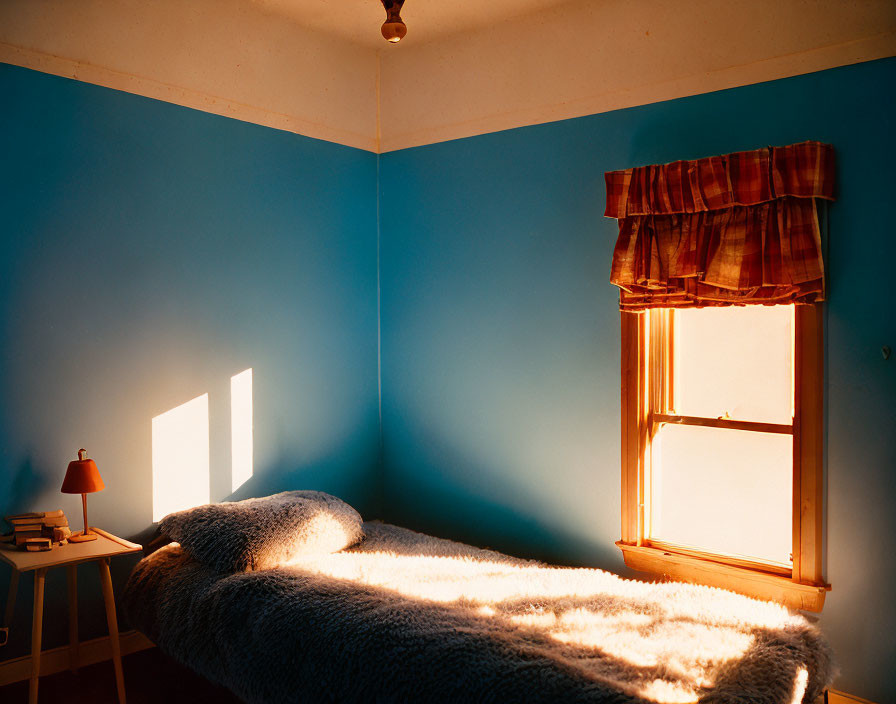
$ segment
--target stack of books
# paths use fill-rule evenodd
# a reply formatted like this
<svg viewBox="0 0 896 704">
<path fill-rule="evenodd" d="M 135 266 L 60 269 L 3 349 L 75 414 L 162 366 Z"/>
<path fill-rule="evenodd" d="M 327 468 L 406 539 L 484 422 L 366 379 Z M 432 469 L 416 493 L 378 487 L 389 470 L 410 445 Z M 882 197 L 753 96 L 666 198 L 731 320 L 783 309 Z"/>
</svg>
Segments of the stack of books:
<svg viewBox="0 0 896 704">
<path fill-rule="evenodd" d="M 6 520 L 13 528 L 12 541 L 17 547 L 31 550 L 41 550 L 50 549 L 53 543 L 65 544 L 71 533 L 67 519 L 61 509 L 53 511 L 43 512 L 34 512 L 7 516 Z"/>
</svg>

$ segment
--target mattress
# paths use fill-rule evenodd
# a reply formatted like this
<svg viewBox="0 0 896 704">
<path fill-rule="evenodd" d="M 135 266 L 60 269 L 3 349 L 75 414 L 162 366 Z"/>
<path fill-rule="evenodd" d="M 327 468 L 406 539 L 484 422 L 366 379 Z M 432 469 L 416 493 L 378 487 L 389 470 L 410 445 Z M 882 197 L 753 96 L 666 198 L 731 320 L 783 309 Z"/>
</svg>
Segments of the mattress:
<svg viewBox="0 0 896 704">
<path fill-rule="evenodd" d="M 131 575 L 122 599 L 127 619 L 169 655 L 252 704 L 311 702 L 733 702 L 773 703 L 810 702 L 828 686 L 833 673 L 831 652 L 821 633 L 804 617 L 785 608 L 713 588 L 675 583 L 644 583 L 594 569 L 556 567 L 421 534 L 391 524 L 364 523 L 365 539 L 357 546 L 334 554 L 311 557 L 273 569 L 233 574 L 218 573 L 191 559 L 177 544 L 170 544 L 140 561 Z"/>
</svg>

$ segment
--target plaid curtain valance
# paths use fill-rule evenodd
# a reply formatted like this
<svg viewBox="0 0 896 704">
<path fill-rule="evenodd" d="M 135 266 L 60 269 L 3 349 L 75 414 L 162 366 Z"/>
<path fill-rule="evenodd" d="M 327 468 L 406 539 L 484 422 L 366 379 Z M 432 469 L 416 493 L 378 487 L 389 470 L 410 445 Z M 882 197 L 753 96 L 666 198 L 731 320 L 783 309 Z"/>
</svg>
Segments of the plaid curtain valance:
<svg viewBox="0 0 896 704">
<path fill-rule="evenodd" d="M 620 288 L 620 309 L 637 310 L 655 307 L 691 307 L 752 304 L 811 303 L 824 299 L 824 270 L 818 212 L 819 203 L 833 199 L 834 163 L 832 146 L 812 141 L 783 147 L 773 147 L 696 160 L 640 167 L 606 173 L 607 199 L 606 216 L 619 219 L 619 234 L 614 251 L 610 281 Z"/>
</svg>

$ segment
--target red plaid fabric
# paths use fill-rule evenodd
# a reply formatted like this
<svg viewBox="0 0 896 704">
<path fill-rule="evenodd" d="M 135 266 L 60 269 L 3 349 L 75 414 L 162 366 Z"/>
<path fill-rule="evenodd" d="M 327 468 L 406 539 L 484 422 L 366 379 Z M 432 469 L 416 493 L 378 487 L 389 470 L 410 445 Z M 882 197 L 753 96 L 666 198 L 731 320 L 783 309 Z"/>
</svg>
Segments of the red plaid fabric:
<svg viewBox="0 0 896 704">
<path fill-rule="evenodd" d="M 619 235 L 614 252 L 610 281 L 620 288 L 620 308 L 626 311 L 655 307 L 690 307 L 751 304 L 808 303 L 824 300 L 824 270 L 817 208 L 820 200 L 833 200 L 833 147 L 815 141 L 799 144 L 605 173 L 607 188 L 607 216 L 619 219 Z"/>
</svg>

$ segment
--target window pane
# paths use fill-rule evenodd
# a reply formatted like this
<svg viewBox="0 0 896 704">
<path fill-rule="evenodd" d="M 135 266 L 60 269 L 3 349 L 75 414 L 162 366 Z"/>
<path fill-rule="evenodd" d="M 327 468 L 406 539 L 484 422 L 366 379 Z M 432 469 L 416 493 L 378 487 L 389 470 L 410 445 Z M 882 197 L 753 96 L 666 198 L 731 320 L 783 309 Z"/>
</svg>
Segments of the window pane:
<svg viewBox="0 0 896 704">
<path fill-rule="evenodd" d="M 756 306 L 675 310 L 674 315 L 674 409 L 677 414 L 718 418 L 727 412 L 732 419 L 787 424 L 792 422 L 792 385 L 793 305 L 785 306 Z"/>
<path fill-rule="evenodd" d="M 740 555 L 789 565 L 792 542 L 792 436 L 785 435 L 692 426 L 664 425 L 657 434 L 652 447 L 651 537 L 714 552 Z"/>
</svg>

